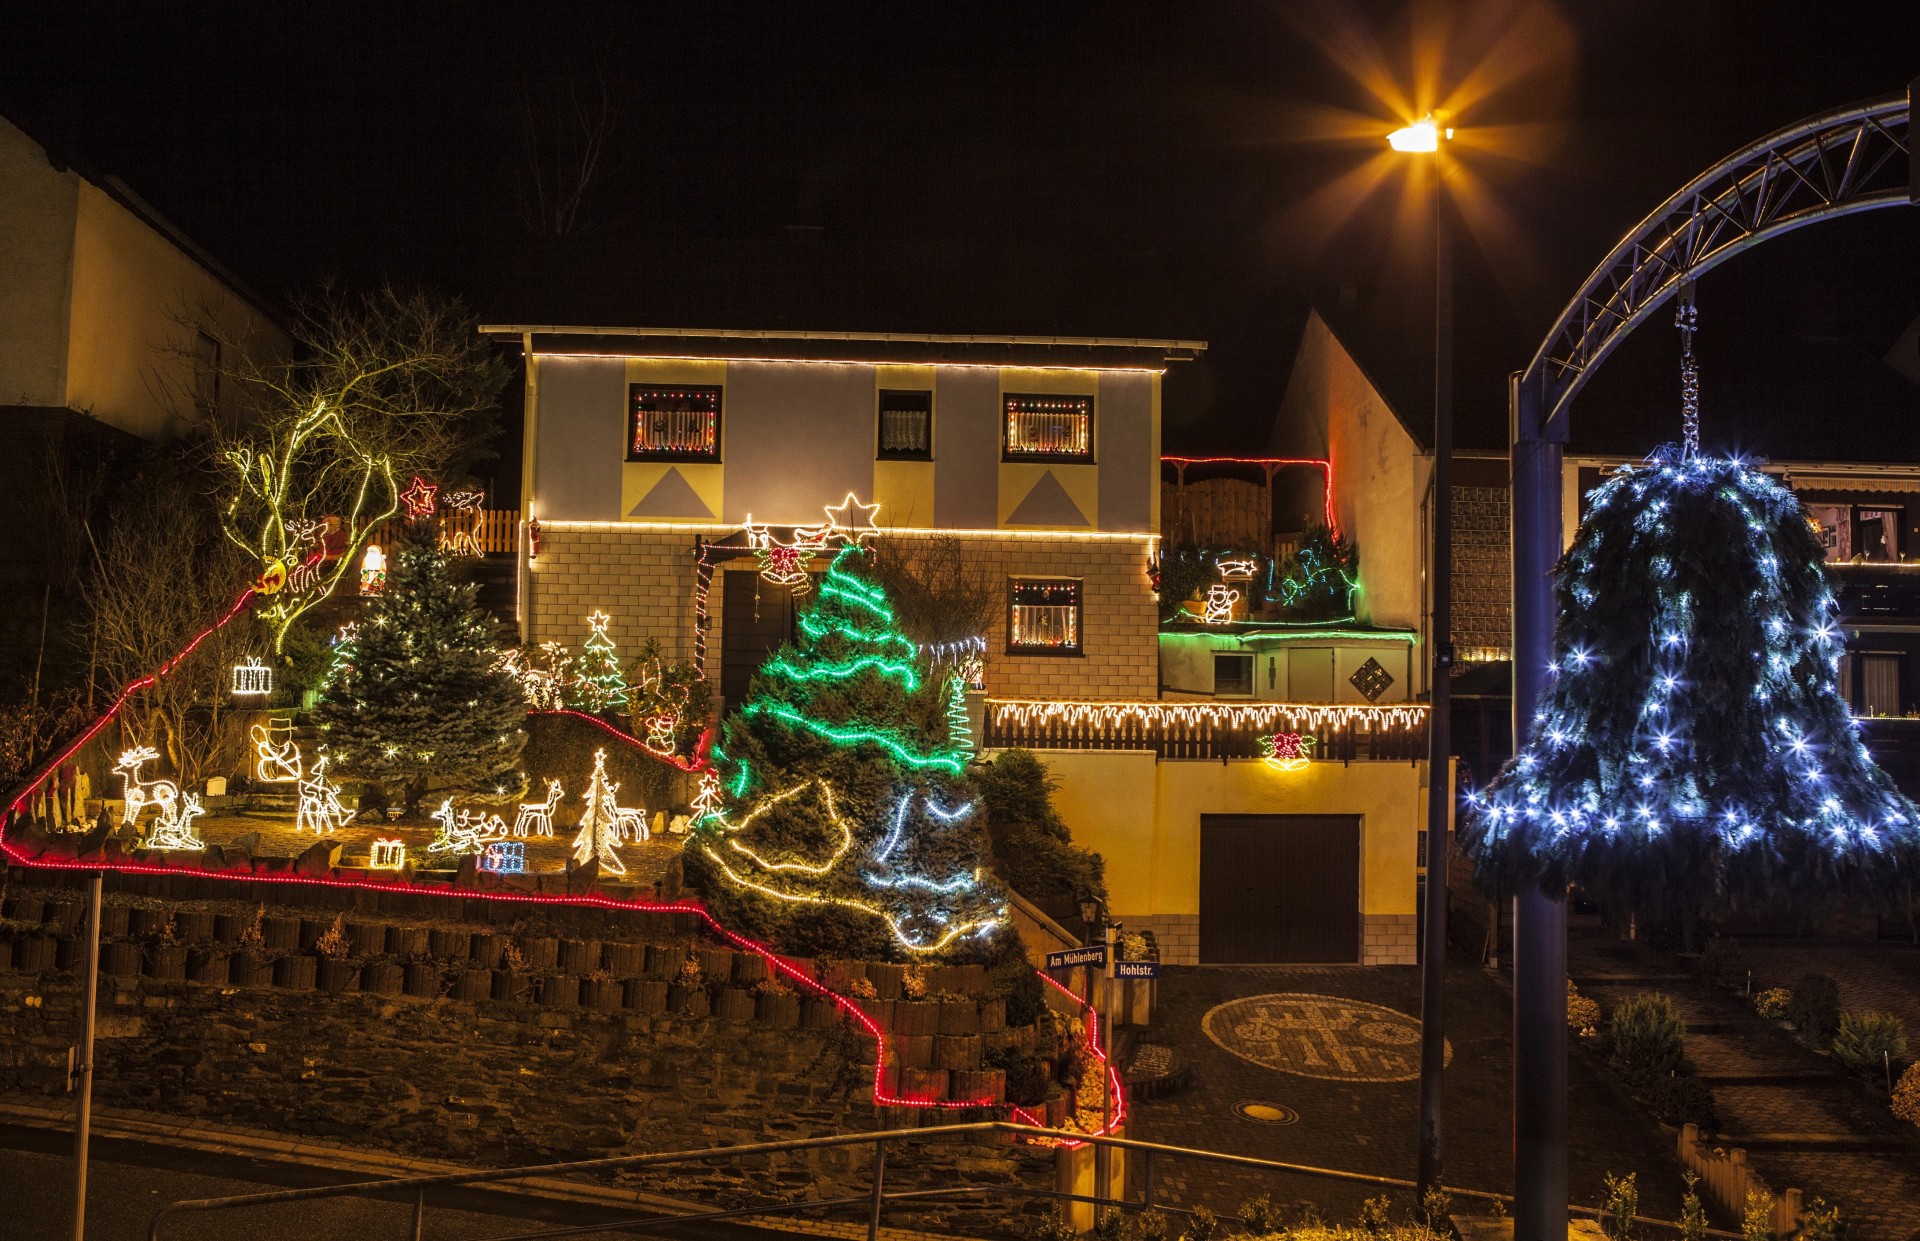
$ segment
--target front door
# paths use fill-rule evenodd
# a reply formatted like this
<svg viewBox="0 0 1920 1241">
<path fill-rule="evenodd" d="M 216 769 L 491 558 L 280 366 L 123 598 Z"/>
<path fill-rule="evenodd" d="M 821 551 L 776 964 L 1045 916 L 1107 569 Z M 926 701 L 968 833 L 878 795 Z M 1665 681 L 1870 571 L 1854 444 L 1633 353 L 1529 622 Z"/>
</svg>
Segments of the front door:
<svg viewBox="0 0 1920 1241">
<path fill-rule="evenodd" d="M 1360 960 L 1360 819 L 1354 816 L 1255 815 L 1201 815 L 1200 963 L 1354 963 Z"/>
<path fill-rule="evenodd" d="M 733 571 L 721 573 L 723 602 L 722 635 L 721 691 L 730 707 L 746 700 L 750 679 L 773 651 L 794 637 L 796 612 L 789 588 L 768 582 L 757 572 Z"/>
</svg>

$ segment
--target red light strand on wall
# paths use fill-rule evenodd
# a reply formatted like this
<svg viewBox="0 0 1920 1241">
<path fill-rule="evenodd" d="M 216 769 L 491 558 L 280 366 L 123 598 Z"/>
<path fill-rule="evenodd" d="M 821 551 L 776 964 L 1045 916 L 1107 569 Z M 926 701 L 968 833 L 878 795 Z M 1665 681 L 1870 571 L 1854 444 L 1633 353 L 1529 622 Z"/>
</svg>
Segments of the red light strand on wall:
<svg viewBox="0 0 1920 1241">
<path fill-rule="evenodd" d="M 692 759 L 660 751 L 641 739 L 619 729 L 594 715 L 571 709 L 553 709 L 548 710 L 529 711 L 528 715 L 568 716 L 582 720 L 598 728 L 609 735 L 654 757 L 670 763 L 681 770 L 690 773 L 698 773 L 709 769 L 708 752 L 714 732 L 710 726 L 702 731 Z"/>
<path fill-rule="evenodd" d="M 701 679 L 706 678 L 707 636 L 711 623 L 708 599 L 714 570 L 710 558 L 712 544 L 705 539 L 696 537 L 696 583 L 694 629 L 694 670 Z"/>
<path fill-rule="evenodd" d="M 1335 532 L 1339 529 L 1335 511 L 1333 478 L 1330 458 L 1320 459 L 1297 459 L 1242 457 L 1200 457 L 1162 456 L 1162 462 L 1179 466 L 1213 464 L 1231 464 L 1270 467 L 1277 466 L 1312 466 L 1323 472 L 1323 516 L 1328 529 Z"/>
</svg>

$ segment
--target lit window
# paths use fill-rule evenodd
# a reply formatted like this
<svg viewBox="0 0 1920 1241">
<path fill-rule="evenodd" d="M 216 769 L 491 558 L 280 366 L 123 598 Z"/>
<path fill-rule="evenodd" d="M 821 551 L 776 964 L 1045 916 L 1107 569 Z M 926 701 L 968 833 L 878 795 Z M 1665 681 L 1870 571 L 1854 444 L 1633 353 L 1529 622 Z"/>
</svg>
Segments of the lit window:
<svg viewBox="0 0 1920 1241">
<path fill-rule="evenodd" d="M 1009 627 L 1008 648 L 1010 652 L 1064 654 L 1079 654 L 1081 647 L 1082 582 L 1074 579 L 1012 579 L 1009 585 Z"/>
<path fill-rule="evenodd" d="M 1092 422 L 1093 418 L 1093 399 L 1089 396 L 1018 394 L 1008 393 L 1003 396 L 1004 420 L 1004 458 L 1008 460 L 1054 460 L 1091 462 L 1093 458 Z"/>
<path fill-rule="evenodd" d="M 1249 654 L 1216 652 L 1213 657 L 1215 695 L 1223 697 L 1251 697 L 1254 692 L 1253 656 Z"/>
<path fill-rule="evenodd" d="M 878 457 L 884 459 L 931 460 L 931 436 L 932 392 L 925 390 L 882 390 L 879 394 Z"/>
<path fill-rule="evenodd" d="M 630 384 L 630 409 L 627 460 L 637 461 L 719 462 L 720 458 L 720 439 L 722 388 L 718 386 Z"/>
</svg>

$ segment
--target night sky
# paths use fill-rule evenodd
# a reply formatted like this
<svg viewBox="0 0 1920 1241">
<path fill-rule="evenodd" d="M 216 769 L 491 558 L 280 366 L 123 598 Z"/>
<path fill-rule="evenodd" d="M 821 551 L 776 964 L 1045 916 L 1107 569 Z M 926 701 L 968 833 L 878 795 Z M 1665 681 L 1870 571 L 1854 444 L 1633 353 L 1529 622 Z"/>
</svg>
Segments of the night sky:
<svg viewBox="0 0 1920 1241">
<path fill-rule="evenodd" d="M 1308 305 L 1324 305 L 1405 414 L 1426 417 L 1429 326 L 1423 221 L 1398 170 L 1364 198 L 1348 189 L 1396 118 L 1349 70 L 1371 77 L 1475 86 L 1456 123 L 1480 139 L 1460 152 L 1473 184 L 1459 260 L 1459 405 L 1463 445 L 1504 443 L 1504 375 L 1525 364 L 1556 312 L 1619 235 L 1692 175 L 1748 141 L 1810 113 L 1899 90 L 1920 68 L 1920 5 L 1590 0 L 1586 3 L 1053 5 L 383 4 L 10 5 L 0 110 L 84 164 L 116 175 L 267 295 L 389 280 L 461 293 L 490 321 L 1193 337 L 1212 342 L 1207 358 L 1168 375 L 1168 451 L 1260 451 Z M 1878 361 L 1920 306 L 1920 215 L 1893 209 L 1817 228 L 1729 263 L 1701 286 L 1706 438 L 1777 456 L 1920 456 L 1920 392 Z M 1640 453 L 1677 429 L 1674 335 L 1661 315 L 1607 366 L 1580 403 L 1575 446 Z M 530 228 L 529 132 L 551 149 L 579 100 L 595 115 L 604 97 L 612 116 L 597 173 L 563 236 Z"/>
</svg>

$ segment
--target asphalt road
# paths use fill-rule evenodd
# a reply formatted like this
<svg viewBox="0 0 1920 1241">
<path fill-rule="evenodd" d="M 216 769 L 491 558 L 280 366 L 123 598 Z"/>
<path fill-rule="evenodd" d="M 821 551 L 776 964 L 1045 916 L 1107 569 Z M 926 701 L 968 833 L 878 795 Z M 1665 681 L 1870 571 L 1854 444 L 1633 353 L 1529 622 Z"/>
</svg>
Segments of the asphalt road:
<svg viewBox="0 0 1920 1241">
<path fill-rule="evenodd" d="M 95 1139 L 92 1150 L 87 1235 L 89 1241 L 144 1241 L 152 1214 L 167 1201 L 228 1196 L 362 1179 L 323 1170 L 123 1141 Z M 402 1241 L 410 1235 L 411 1203 L 355 1197 L 180 1216 L 162 1228 L 161 1238 L 172 1241 Z M 6 1186 L 0 1209 L 0 1236 L 9 1241 L 70 1241 L 72 1179 L 71 1138 L 65 1133 L 0 1125 L 0 1183 Z M 425 1236 L 430 1241 L 507 1237 L 550 1227 L 610 1222 L 620 1217 L 603 1209 L 482 1191 L 441 1191 L 429 1199 Z M 763 1241 L 786 1234 L 717 1222 L 581 1235 Z"/>
</svg>

